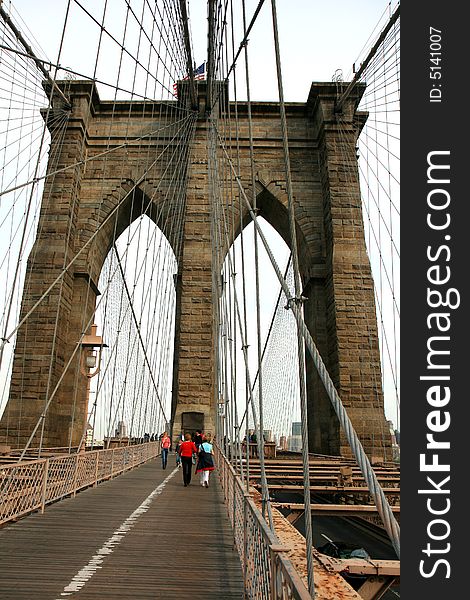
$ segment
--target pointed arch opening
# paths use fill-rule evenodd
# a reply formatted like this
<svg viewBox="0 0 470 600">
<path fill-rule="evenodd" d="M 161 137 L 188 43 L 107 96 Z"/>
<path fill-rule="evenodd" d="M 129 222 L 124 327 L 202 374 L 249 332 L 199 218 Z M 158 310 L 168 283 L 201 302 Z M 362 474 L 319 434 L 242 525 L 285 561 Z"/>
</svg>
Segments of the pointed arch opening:
<svg viewBox="0 0 470 600">
<path fill-rule="evenodd" d="M 235 356 L 231 374 L 222 368 L 219 372 L 219 394 L 226 402 L 225 427 L 235 420 L 236 412 L 241 438 L 251 435 L 260 425 L 260 399 L 262 403 L 264 436 L 266 441 L 294 450 L 300 449 L 300 439 L 293 434 L 300 419 L 300 411 L 296 325 L 292 313 L 285 309 L 286 302 L 278 280 L 262 242 L 258 237 L 258 265 L 256 259 L 254 236 L 254 224 L 250 222 L 238 233 L 227 255 L 222 269 L 223 295 L 220 305 L 221 335 L 219 345 L 219 364 L 223 365 L 226 357 Z M 281 234 L 261 215 L 258 222 L 280 268 L 293 290 L 290 250 Z M 256 294 L 256 280 L 257 276 L 259 291 L 259 340 Z M 243 347 L 247 350 L 248 370 L 245 361 Z M 261 357 L 261 379 L 259 367 L 258 344 Z"/>
<path fill-rule="evenodd" d="M 101 294 L 97 302 L 95 323 L 107 347 L 102 349 L 100 371 L 92 380 L 88 402 L 88 434 L 95 445 L 108 445 L 113 438 L 124 442 L 156 438 L 167 427 L 170 418 L 174 341 L 176 295 L 174 278 L 177 271 L 177 261 L 170 243 L 156 223 L 145 214 L 132 221 L 111 246 L 102 268 L 98 285 Z"/>
<path fill-rule="evenodd" d="M 255 407 L 259 407 L 260 394 L 263 402 L 263 424 L 266 439 L 271 439 L 280 447 L 294 451 L 301 451 L 300 397 L 297 328 L 292 312 L 285 309 L 287 302 L 263 245 L 259 239 L 260 312 L 261 316 L 260 330 L 262 353 L 262 370 L 267 372 L 260 389 L 257 373 L 259 364 L 256 337 L 245 343 L 249 347 L 250 377 Z M 334 315 L 329 308 L 331 301 L 331 284 L 328 275 L 323 213 L 319 211 L 303 218 L 302 206 L 296 205 L 296 238 L 301 282 L 305 322 L 332 377 L 338 379 L 338 372 L 329 366 L 337 364 L 336 356 Z M 286 192 L 276 180 L 261 179 L 258 175 L 256 203 L 259 223 L 281 271 L 288 283 L 292 298 L 295 297 L 292 264 L 287 269 L 287 263 L 290 256 L 290 232 Z M 306 353 L 305 373 L 307 390 L 309 451 L 335 455 L 340 453 L 340 429 L 339 422 L 310 355 Z M 252 239 L 254 226 L 247 211 L 242 216 L 230 251 L 234 256 L 238 298 L 243 298 L 240 249 L 242 237 Z M 239 333 L 236 368 L 242 384 L 237 388 L 238 410 L 242 418 L 247 412 L 245 368 L 242 349 L 243 341 Z M 256 336 L 256 307 L 252 299 L 252 305 L 245 310 L 248 316 L 247 335 Z M 254 272 L 250 274 L 249 293 L 245 289 L 246 297 L 255 298 Z M 251 247 L 244 263 L 255 269 L 254 251 Z M 224 265 L 223 280 L 225 288 L 229 279 L 228 270 L 230 261 L 227 256 Z M 219 394 L 225 399 L 230 384 L 220 385 Z M 248 429 L 253 429 L 257 414 L 252 414 L 250 409 Z"/>
</svg>

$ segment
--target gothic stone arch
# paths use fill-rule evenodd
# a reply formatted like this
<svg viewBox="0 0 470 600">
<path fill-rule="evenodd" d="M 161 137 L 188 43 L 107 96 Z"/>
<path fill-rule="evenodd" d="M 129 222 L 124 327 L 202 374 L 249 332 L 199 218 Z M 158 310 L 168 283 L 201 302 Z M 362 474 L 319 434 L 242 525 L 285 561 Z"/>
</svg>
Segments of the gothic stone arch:
<svg viewBox="0 0 470 600">
<path fill-rule="evenodd" d="M 290 104 L 286 107 L 300 274 L 303 286 L 303 295 L 308 298 L 304 306 L 306 323 L 369 457 L 380 460 L 391 459 L 391 442 L 389 428 L 385 419 L 380 360 L 372 276 L 365 243 L 356 152 L 357 138 L 368 115 L 356 111 L 364 89 L 358 86 L 339 116 L 334 111 L 337 90 L 335 85 L 313 83 L 306 103 Z M 278 104 L 257 102 L 252 104 L 256 199 L 258 211 L 277 231 L 290 248 L 284 163 Z M 351 450 L 310 357 L 306 352 L 309 447 L 312 453 L 351 455 Z M 243 121 L 247 108 L 244 104 L 237 106 L 242 129 L 239 133 L 242 170 L 241 177 L 248 198 L 252 198 L 248 125 Z M 243 227 L 251 220 L 246 211 L 242 216 Z M 238 228 L 230 242 L 240 233 Z M 232 131 L 232 139 L 236 139 L 236 132 Z"/>
<path fill-rule="evenodd" d="M 339 116 L 333 111 L 337 92 L 335 83 L 313 83 L 306 103 L 291 103 L 286 106 L 301 276 L 307 302 L 305 308 L 306 321 L 368 455 L 378 451 L 381 458 L 391 456 L 391 443 L 384 412 L 373 286 L 364 238 L 355 147 L 358 133 L 366 116 L 356 111 L 363 89 L 359 86 L 350 96 Z M 178 255 L 177 299 L 172 412 L 173 432 L 181 430 L 183 413 L 203 413 L 206 431 L 215 428 L 214 315 L 212 295 L 211 211 L 209 195 L 207 153 L 207 121 L 201 109 L 189 160 L 186 214 L 182 247 Z M 166 130 L 137 146 L 115 150 L 108 160 L 116 160 L 117 169 L 110 169 L 108 161 L 90 161 L 56 175 L 45 187 L 39 236 L 34 248 L 35 262 L 23 300 L 23 315 L 62 268 L 65 252 L 70 259 L 121 199 L 131 192 L 137 207 L 156 197 L 154 190 L 162 191 L 161 173 L 150 171 L 144 181 L 141 176 L 149 156 L 149 147 L 154 150 L 169 139 Z M 71 165 L 104 149 L 103 140 L 109 136 L 117 146 L 126 132 L 137 137 L 155 128 L 159 103 L 103 103 L 90 82 L 71 82 L 72 112 L 57 166 Z M 21 444 L 34 424 L 44 405 L 53 324 L 50 309 L 59 298 L 55 291 L 18 333 L 10 397 L 7 409 L 10 430 Z M 260 212 L 288 242 L 284 162 L 278 103 L 258 102 L 251 104 L 257 197 Z M 111 235 L 103 227 L 93 253 L 84 252 L 64 277 L 60 309 L 61 334 L 55 347 L 54 376 L 56 381 L 81 328 L 71 308 L 77 302 L 88 302 L 92 312 L 97 292 L 96 283 Z M 309 358 L 307 361 L 310 451 L 328 454 L 351 453 Z M 65 445 L 70 434 L 75 443 L 82 434 L 85 417 L 71 425 L 70 382 L 64 381 L 46 420 L 46 446 Z M 240 140 L 241 180 L 250 198 L 251 175 L 247 104 L 238 102 L 239 132 L 232 131 L 232 139 Z M 104 198 L 107 205 L 99 215 L 95 205 Z M 200 98 L 204 96 L 205 82 L 198 82 Z M 19 431 L 20 413 L 28 418 Z M 0 429 L 5 433 L 6 415 Z M 80 398 L 83 413 L 85 400 Z M 158 124 L 166 125 L 162 116 Z"/>
<path fill-rule="evenodd" d="M 50 156 L 59 156 L 55 165 L 50 160 L 49 171 L 60 171 L 46 179 L 37 234 L 28 262 L 20 319 L 25 316 L 73 257 L 77 256 L 64 275 L 17 333 L 9 401 L 0 424 L 0 435 L 14 446 L 23 447 L 41 416 L 46 400 L 57 387 L 44 422 L 44 446 L 52 447 L 76 446 L 80 442 L 86 425 L 87 409 L 87 378 L 79 371 L 79 351 L 68 365 L 82 333 L 90 333 L 90 324 L 100 292 L 97 285 L 102 266 L 115 239 L 137 218 L 144 213 L 160 227 L 175 252 L 177 248 L 177 235 L 171 226 L 175 208 L 163 201 L 168 190 L 169 183 L 160 163 L 154 159 L 175 132 L 170 118 L 152 104 L 119 103 L 116 111 L 112 112 L 113 102 L 100 102 L 95 86 L 88 82 L 73 81 L 71 85 L 72 109 L 63 140 L 52 133 Z M 159 130 L 159 135 L 154 135 L 133 146 L 123 147 L 126 136 L 137 138 L 152 130 Z M 178 161 L 180 150 L 175 146 L 171 155 Z M 41 433 L 41 425 L 31 447 L 36 446 Z M 93 155 L 104 154 L 99 160 L 89 160 Z"/>
</svg>

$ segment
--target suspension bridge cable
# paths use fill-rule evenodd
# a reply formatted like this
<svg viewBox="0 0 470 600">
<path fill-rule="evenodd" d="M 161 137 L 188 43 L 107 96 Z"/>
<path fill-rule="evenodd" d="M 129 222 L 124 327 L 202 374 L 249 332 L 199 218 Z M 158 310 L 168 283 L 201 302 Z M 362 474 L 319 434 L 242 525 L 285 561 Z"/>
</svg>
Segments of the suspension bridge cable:
<svg viewBox="0 0 470 600">
<path fill-rule="evenodd" d="M 283 148 L 283 155 L 287 190 L 289 223 L 294 279 L 294 299 L 288 299 L 288 303 L 292 301 L 299 303 L 299 310 L 301 310 L 302 297 L 297 248 L 297 240 L 295 228 L 294 200 L 293 195 L 285 109 L 279 40 L 276 4 L 275 0 L 271 0 L 274 41 L 279 99 Z M 307 426 L 308 420 L 305 369 L 305 353 L 304 344 L 300 329 L 298 329 L 298 358 L 300 382 L 302 449 L 303 477 L 305 513 L 305 529 L 308 581 L 308 586 L 311 597 L 315 597 L 313 551 L 313 540 L 311 510 L 308 435 Z"/>
<path fill-rule="evenodd" d="M 239 225 L 240 233 L 242 294 L 243 308 L 243 331 L 240 327 L 240 337 L 242 337 L 242 330 L 246 341 L 248 337 L 247 312 L 246 291 L 245 239 L 244 232 L 242 201 L 240 194 L 238 194 L 238 199 Z M 233 82 L 234 94 L 235 132 L 237 172 L 240 176 L 241 168 L 240 137 L 239 126 L 237 76 L 235 59 L 232 63 L 234 74 Z M 250 467 L 249 434 L 249 426 L 247 417 L 245 430 L 246 450 L 245 452 L 246 490 L 249 494 Z M 231 38 L 232 58 L 235 54 L 235 43 L 233 3 L 231 0 Z M 244 388 L 245 400 L 245 414 L 248 414 L 249 408 L 250 395 L 252 392 L 248 387 L 248 382 L 245 375 L 245 384 Z M 234 312 L 235 330 L 237 323 L 237 310 L 234 297 Z M 236 294 L 235 277 L 235 267 L 232 275 L 234 295 Z M 241 458 L 242 453 L 240 447 L 240 471 L 243 472 L 243 464 Z M 243 340 L 240 349 L 243 355 Z M 245 531 L 244 548 L 247 542 Z"/>
<path fill-rule="evenodd" d="M 84 251 L 93 241 L 101 230 L 111 219 L 131 194 L 145 179 L 147 171 L 152 167 L 171 145 L 171 141 L 177 138 L 177 132 L 160 153 L 147 170 L 145 174 L 140 176 L 138 180 L 133 184 L 132 189 L 128 191 L 114 208 L 110 212 L 102 223 L 101 228 L 96 230 L 88 239 L 68 263 L 58 276 L 54 280 L 19 323 L 8 334 L 3 337 L 1 347 L 3 347 L 16 332 L 19 328 L 31 315 L 37 307 L 47 296 L 51 290 L 58 282 L 65 273 L 75 262 Z M 191 115 L 184 120 L 190 121 L 194 119 Z"/>
<path fill-rule="evenodd" d="M 50 403 L 49 401 L 48 406 Z M 52 398 L 48 399 L 51 400 L 51 399 Z M 184 139 L 184 138 L 183 137 L 183 139 Z"/>
<path fill-rule="evenodd" d="M 68 100 L 63 94 L 60 89 L 57 88 L 55 81 L 51 79 L 50 75 L 48 71 L 44 69 L 42 62 L 37 60 L 32 49 L 28 44 L 9 16 L 4 10 L 0 4 L 0 15 L 5 21 L 9 26 L 21 44 L 25 49 L 27 53 L 34 61 L 37 67 L 43 74 L 45 78 L 52 86 L 65 103 L 66 106 L 69 105 Z"/>
<path fill-rule="evenodd" d="M 347 87 L 336 104 L 335 110 L 339 113 L 342 109 L 343 105 L 363 73 L 366 69 L 370 61 L 375 55 L 378 49 L 390 30 L 392 29 L 400 14 L 400 5 L 398 5 L 386 26 L 382 31 L 379 37 L 367 56 L 356 73 L 353 79 Z"/>
<path fill-rule="evenodd" d="M 131 312 L 137 331 L 138 338 L 143 350 L 145 361 L 148 366 L 154 388 L 156 392 L 157 398 L 163 413 L 165 412 L 158 393 L 158 388 L 154 379 L 152 369 L 148 357 L 145 344 L 143 340 L 139 322 L 137 318 L 133 303 L 126 280 L 125 275 L 119 255 L 119 253 L 115 243 L 114 242 L 113 247 L 118 263 L 123 285 L 130 307 Z"/>
<path fill-rule="evenodd" d="M 40 165 L 40 152 L 44 144 L 47 126 L 46 126 L 49 114 L 52 108 L 52 98 L 54 86 L 52 86 L 43 129 L 39 146 L 40 150 L 38 156 L 34 172 L 33 180 L 37 178 Z M 20 246 L 19 256 L 21 257 L 24 251 L 24 246 L 29 219 L 31 211 L 34 188 L 33 186 L 30 193 L 24 221 L 24 226 Z M 2 343 L 0 346 L 0 365 L 1 367 L 3 356 L 3 350 L 7 336 L 7 330 L 9 323 L 12 305 L 12 301 L 9 301 L 5 321 L 5 325 L 2 337 Z M 18 260 L 13 278 L 12 286 L 12 290 L 14 290 L 17 284 L 19 275 L 20 261 Z M 59 62 L 64 38 L 65 28 L 65 23 L 64 25 L 61 37 L 57 62 Z M 4 10 L 0 6 L 0 11 Z M 12 292 L 11 299 L 14 297 Z M 67 8 L 67 15 L 68 13 L 68 6 Z"/>
<path fill-rule="evenodd" d="M 76 354 L 80 347 L 80 345 L 85 333 L 82 333 L 79 340 L 69 358 L 63 370 L 62 374 L 59 378 L 56 385 L 50 395 L 47 399 L 46 404 L 23 450 L 19 459 L 19 463 L 23 459 L 39 427 L 45 418 L 52 401 L 56 394 L 62 381 Z M 83 331 L 87 331 L 92 324 L 96 310 L 101 302 L 101 300 L 98 300 L 95 310 L 86 324 Z"/>
<path fill-rule="evenodd" d="M 296 303 L 291 303 L 290 307 L 296 319 L 307 347 L 341 424 L 356 459 L 366 481 L 372 497 L 396 552 L 400 556 L 399 537 L 399 527 L 383 491 L 372 468 L 365 452 L 320 355 L 304 321 L 301 313 Z M 229 162 L 246 206 L 263 243 L 269 258 L 288 301 L 293 297 L 281 273 L 267 241 L 257 221 L 257 217 L 252 208 L 244 189 L 221 139 L 221 144 Z"/>
<path fill-rule="evenodd" d="M 267 510 L 269 527 L 274 530 L 271 507 L 269 500 L 269 493 L 265 471 L 264 458 L 264 444 L 263 395 L 263 383 L 261 355 L 262 357 L 260 293 L 259 270 L 258 237 L 256 229 L 254 229 L 255 276 L 256 321 L 257 343 L 258 384 L 259 406 L 259 423 L 260 435 L 258 435 L 258 449 L 261 472 L 262 494 L 262 513 L 264 517 Z M 246 43 L 244 48 L 245 66 L 245 78 L 247 99 L 248 117 L 248 128 L 252 201 L 255 212 L 257 210 L 256 201 L 256 190 L 254 164 L 253 130 L 251 108 L 251 102 L 249 68 L 248 46 Z M 242 0 L 243 30 L 246 38 L 246 19 L 245 0 Z"/>
<path fill-rule="evenodd" d="M 399 38 L 400 22 L 398 18 L 360 79 L 368 84 L 359 106 L 359 110 L 367 110 L 369 116 L 359 139 L 359 157 L 366 162 L 365 166 L 359 161 L 362 188 L 364 182 L 367 189 L 367 201 L 363 197 L 363 210 L 367 217 L 369 230 L 369 239 L 368 248 L 373 259 L 378 251 L 379 277 L 385 276 L 390 292 L 376 290 L 378 314 L 381 331 L 381 352 L 385 363 L 388 359 L 389 369 L 384 370 L 384 383 L 390 371 L 394 390 L 397 424 L 399 420 L 399 384 L 397 340 L 398 336 L 397 324 L 399 313 L 395 270 L 399 253 L 394 235 L 397 225 L 396 215 L 400 215 L 394 199 L 398 197 L 399 182 L 395 176 L 399 159 L 399 124 L 393 116 L 399 111 L 400 88 L 399 81 Z M 388 255 L 386 244 L 381 244 L 380 231 L 381 225 L 385 226 L 389 242 Z M 383 306 L 382 293 L 386 294 L 385 298 L 390 306 L 391 318 L 388 306 Z M 370 206 L 370 197 L 376 208 Z M 386 207 L 381 207 L 384 198 Z M 385 216 L 388 207 L 388 222 Z M 384 117 L 378 117 L 379 112 Z"/>
</svg>

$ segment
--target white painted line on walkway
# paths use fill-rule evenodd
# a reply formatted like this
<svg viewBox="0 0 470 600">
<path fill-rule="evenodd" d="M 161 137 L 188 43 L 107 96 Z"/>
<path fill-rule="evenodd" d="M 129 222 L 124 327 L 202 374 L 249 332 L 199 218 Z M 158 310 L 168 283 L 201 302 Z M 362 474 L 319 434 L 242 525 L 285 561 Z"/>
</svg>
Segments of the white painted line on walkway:
<svg viewBox="0 0 470 600">
<path fill-rule="evenodd" d="M 160 495 L 171 478 L 177 473 L 178 469 L 176 467 L 160 485 L 156 487 L 141 504 L 120 526 L 96 553 L 91 559 L 86 566 L 81 569 L 64 589 L 60 596 L 57 600 L 61 600 L 65 597 L 70 596 L 74 593 L 79 591 L 91 578 L 95 574 L 97 570 L 102 568 L 101 564 L 107 555 L 112 554 L 116 546 L 120 544 L 125 535 L 132 529 L 139 517 L 148 511 L 153 500 Z"/>
</svg>

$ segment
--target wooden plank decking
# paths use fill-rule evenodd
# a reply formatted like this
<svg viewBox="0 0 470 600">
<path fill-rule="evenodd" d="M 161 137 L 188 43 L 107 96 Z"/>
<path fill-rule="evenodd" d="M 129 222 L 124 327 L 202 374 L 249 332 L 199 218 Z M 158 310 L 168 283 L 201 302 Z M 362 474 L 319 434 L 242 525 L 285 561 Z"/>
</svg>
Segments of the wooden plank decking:
<svg viewBox="0 0 470 600">
<path fill-rule="evenodd" d="M 211 474 L 211 486 L 207 489 L 199 486 L 199 476 L 194 475 L 190 486 L 183 487 L 181 472 L 174 469 L 174 456 L 170 456 L 168 468 L 163 472 L 159 458 L 112 480 L 48 507 L 43 515 L 36 513 L 0 529 L 0 599 L 5 600 L 121 600 L 160 599 L 171 600 L 219 598 L 241 600 L 243 596 L 243 581 L 240 560 L 234 548 L 231 531 L 216 474 Z"/>
</svg>

